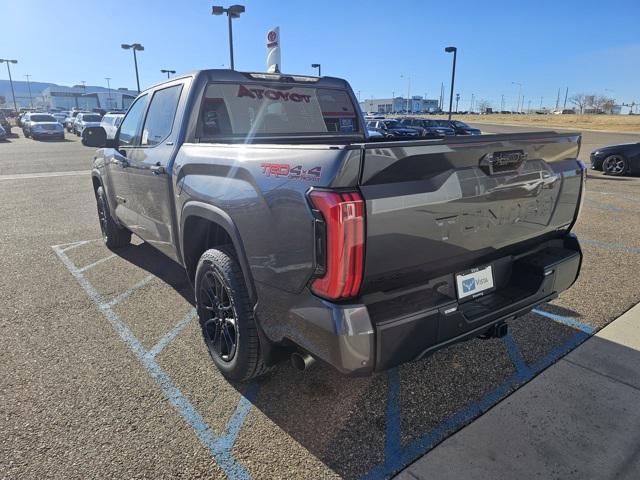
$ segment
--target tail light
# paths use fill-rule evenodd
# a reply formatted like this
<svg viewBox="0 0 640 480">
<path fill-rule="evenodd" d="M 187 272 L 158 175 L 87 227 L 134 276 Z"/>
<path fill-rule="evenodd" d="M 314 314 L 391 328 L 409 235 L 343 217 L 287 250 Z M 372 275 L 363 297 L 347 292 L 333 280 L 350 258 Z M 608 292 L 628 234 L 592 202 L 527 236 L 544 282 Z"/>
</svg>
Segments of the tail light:
<svg viewBox="0 0 640 480">
<path fill-rule="evenodd" d="M 358 294 L 362 282 L 364 257 L 364 201 L 358 192 L 340 192 L 313 190 L 308 194 L 315 209 L 319 211 L 323 218 L 324 224 L 324 232 L 320 232 L 324 241 L 319 243 L 323 245 L 319 260 L 324 275 L 312 281 L 311 290 L 318 295 L 333 300 L 353 297 Z"/>
</svg>

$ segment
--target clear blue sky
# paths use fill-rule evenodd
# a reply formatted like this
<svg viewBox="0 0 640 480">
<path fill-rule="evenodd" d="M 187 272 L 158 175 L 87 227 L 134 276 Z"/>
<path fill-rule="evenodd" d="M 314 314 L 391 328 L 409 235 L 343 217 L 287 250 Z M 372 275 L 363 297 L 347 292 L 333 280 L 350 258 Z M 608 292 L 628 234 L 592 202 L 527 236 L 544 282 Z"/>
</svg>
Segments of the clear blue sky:
<svg viewBox="0 0 640 480">
<path fill-rule="evenodd" d="M 406 95 L 408 82 L 399 75 L 411 76 L 411 93 L 438 98 L 441 82 L 450 83 L 451 56 L 442 51 L 446 45 L 456 45 L 459 50 L 456 89 L 461 95 L 460 109 L 467 108 L 472 93 L 499 106 L 501 93 L 507 98 L 507 108 L 514 108 L 518 89 L 511 81 L 523 82 L 523 95 L 537 107 L 543 95 L 545 105 L 555 105 L 557 90 L 569 86 L 570 93 L 589 92 L 608 94 L 623 102 L 640 101 L 640 0 L 470 1 L 445 2 L 423 1 L 264 1 L 244 0 L 247 12 L 233 24 L 237 70 L 264 70 L 266 57 L 265 36 L 271 26 L 281 26 L 282 61 L 285 72 L 312 74 L 311 63 L 321 63 L 325 75 L 345 77 L 364 98 L 389 96 L 393 93 Z M 196 69 L 228 66 L 227 17 L 213 17 L 209 10 L 214 1 L 191 0 L 51 2 L 43 0 L 1 1 L 0 57 L 19 59 L 13 70 L 15 79 L 24 80 L 23 74 L 32 74 L 32 80 L 71 85 L 83 80 L 92 85 L 105 85 L 104 77 L 112 77 L 112 86 L 135 87 L 132 54 L 119 48 L 121 43 L 140 42 L 146 47 L 138 57 L 142 86 L 162 80 L 161 67 L 184 72 Z M 0 78 L 6 78 L 6 70 L 1 65 Z"/>
</svg>

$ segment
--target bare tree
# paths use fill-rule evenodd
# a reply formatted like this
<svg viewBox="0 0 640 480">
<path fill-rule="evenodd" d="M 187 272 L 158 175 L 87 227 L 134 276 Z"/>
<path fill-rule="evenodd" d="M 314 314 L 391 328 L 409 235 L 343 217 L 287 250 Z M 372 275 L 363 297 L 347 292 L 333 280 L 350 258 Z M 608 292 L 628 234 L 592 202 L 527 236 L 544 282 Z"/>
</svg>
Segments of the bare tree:
<svg viewBox="0 0 640 480">
<path fill-rule="evenodd" d="M 605 95 L 601 95 L 597 97 L 598 111 L 608 114 L 612 114 L 616 104 L 615 99 L 612 98 Z"/>
<path fill-rule="evenodd" d="M 582 114 L 587 100 L 587 95 L 580 93 L 579 94 L 575 94 L 570 97 L 568 100 L 578 108 L 580 114 Z"/>
<path fill-rule="evenodd" d="M 488 101 L 484 99 L 480 99 L 477 104 L 480 112 L 483 113 L 484 113 L 489 109 L 491 108 L 491 103 Z"/>
</svg>

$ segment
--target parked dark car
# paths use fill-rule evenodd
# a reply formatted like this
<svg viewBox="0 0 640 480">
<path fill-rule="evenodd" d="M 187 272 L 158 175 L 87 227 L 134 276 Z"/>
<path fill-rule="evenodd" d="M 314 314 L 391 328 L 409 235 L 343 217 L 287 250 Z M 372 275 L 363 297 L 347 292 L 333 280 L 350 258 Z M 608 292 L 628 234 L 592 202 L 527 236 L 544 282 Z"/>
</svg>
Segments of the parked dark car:
<svg viewBox="0 0 640 480">
<path fill-rule="evenodd" d="M 603 171 L 605 174 L 615 176 L 622 176 L 627 174 L 640 173 L 640 142 L 634 143 L 615 145 L 600 148 L 593 151 L 590 156 L 591 162 L 592 169 Z"/>
<path fill-rule="evenodd" d="M 367 127 L 381 132 L 385 137 L 392 138 L 415 138 L 421 136 L 419 129 L 403 126 L 398 120 L 392 119 L 386 119 L 384 120 L 373 120 L 367 122 Z"/>
<path fill-rule="evenodd" d="M 481 135 L 481 130 L 470 126 L 462 121 L 454 120 L 449 121 L 447 120 L 437 120 L 441 123 L 447 122 L 445 123 L 454 129 L 456 135 Z"/>
<path fill-rule="evenodd" d="M 450 135 L 454 135 L 455 131 L 450 126 L 440 125 L 438 120 L 406 117 L 399 120 L 401 124 L 407 127 L 419 129 L 421 132 L 421 136 L 426 137 L 440 137 Z"/>
</svg>

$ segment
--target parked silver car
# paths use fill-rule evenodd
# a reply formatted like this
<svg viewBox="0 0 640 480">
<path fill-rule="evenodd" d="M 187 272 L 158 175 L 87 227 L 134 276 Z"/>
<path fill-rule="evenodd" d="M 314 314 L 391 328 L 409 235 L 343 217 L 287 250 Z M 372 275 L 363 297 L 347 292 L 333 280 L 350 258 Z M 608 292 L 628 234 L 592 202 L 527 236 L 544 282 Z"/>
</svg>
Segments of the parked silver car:
<svg viewBox="0 0 640 480">
<path fill-rule="evenodd" d="M 53 139 L 64 139 L 64 129 L 52 115 L 44 113 L 28 113 L 23 119 L 22 124 L 25 137 L 30 137 L 34 139 L 52 138 Z"/>
<path fill-rule="evenodd" d="M 102 115 L 95 113 L 89 113 L 79 112 L 75 118 L 73 126 L 73 131 L 77 136 L 81 136 L 84 129 L 88 127 L 99 127 L 101 124 Z"/>
<path fill-rule="evenodd" d="M 73 128 L 76 117 L 79 113 L 86 113 L 78 110 L 74 110 L 74 111 L 69 112 L 69 114 L 66 118 L 63 124 L 67 131 L 67 132 L 71 133 L 73 132 Z M 90 112 L 85 112 L 88 113 Z"/>
</svg>

